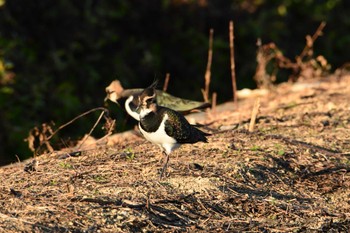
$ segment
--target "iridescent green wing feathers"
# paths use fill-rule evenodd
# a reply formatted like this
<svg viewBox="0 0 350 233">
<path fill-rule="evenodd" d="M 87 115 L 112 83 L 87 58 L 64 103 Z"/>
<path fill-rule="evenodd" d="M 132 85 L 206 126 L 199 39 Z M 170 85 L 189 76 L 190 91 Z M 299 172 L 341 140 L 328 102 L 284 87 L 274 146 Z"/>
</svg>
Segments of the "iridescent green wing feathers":
<svg viewBox="0 0 350 233">
<path fill-rule="evenodd" d="M 157 101 L 158 105 L 167 107 L 168 108 L 175 110 L 175 111 L 186 112 L 190 111 L 194 109 L 203 109 L 211 106 L 210 105 L 209 103 L 208 103 L 184 99 L 177 97 L 171 95 L 165 92 L 158 90 L 156 91 L 157 97 Z"/>
<path fill-rule="evenodd" d="M 178 143 L 194 143 L 200 141 L 207 142 L 207 140 L 205 136 L 208 135 L 196 128 L 190 125 L 187 121 L 182 115 L 175 111 L 165 108 L 158 109 L 164 117 L 165 113 L 166 114 L 168 115 L 168 119 L 165 124 L 165 130 L 168 135 L 174 138 L 175 138 Z"/>
<path fill-rule="evenodd" d="M 168 119 L 165 124 L 165 130 L 167 134 L 171 137 L 175 138 L 178 142 L 184 142 L 190 139 L 191 133 L 190 127 L 191 127 L 187 121 L 186 121 L 182 115 L 174 111 L 170 111 L 169 112 L 167 108 L 161 108 L 162 114 L 163 115 L 167 114 L 168 115 Z"/>
</svg>

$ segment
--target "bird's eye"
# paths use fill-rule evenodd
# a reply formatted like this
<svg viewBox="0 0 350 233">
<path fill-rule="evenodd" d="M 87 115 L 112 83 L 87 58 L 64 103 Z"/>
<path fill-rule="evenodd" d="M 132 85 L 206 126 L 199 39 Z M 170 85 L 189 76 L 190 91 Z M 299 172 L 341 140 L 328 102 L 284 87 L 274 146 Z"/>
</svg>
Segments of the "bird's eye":
<svg viewBox="0 0 350 233">
<path fill-rule="evenodd" d="M 146 102 L 147 104 L 151 104 L 153 101 L 153 99 L 151 98 L 147 99 Z"/>
</svg>

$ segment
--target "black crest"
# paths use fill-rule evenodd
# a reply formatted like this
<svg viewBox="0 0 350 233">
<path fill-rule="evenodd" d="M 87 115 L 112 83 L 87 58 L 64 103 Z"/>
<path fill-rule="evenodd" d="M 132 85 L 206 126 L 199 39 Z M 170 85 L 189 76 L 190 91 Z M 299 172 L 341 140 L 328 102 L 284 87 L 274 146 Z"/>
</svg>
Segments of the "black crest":
<svg viewBox="0 0 350 233">
<path fill-rule="evenodd" d="M 140 104 L 145 104 L 146 102 L 146 105 L 143 105 L 148 107 L 152 104 L 157 103 L 157 98 L 156 87 L 158 83 L 157 79 L 156 81 L 151 84 L 150 86 L 143 90 L 139 97 Z"/>
</svg>

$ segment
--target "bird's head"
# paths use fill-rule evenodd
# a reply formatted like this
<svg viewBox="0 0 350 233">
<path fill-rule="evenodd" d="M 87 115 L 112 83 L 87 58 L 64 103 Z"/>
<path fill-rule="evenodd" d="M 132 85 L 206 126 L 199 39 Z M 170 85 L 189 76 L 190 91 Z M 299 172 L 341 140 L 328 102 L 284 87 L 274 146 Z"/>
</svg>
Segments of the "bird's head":
<svg viewBox="0 0 350 233">
<path fill-rule="evenodd" d="M 105 89 L 107 96 L 105 97 L 105 101 L 109 100 L 113 102 L 118 103 L 117 101 L 119 100 L 121 96 L 120 95 L 124 90 L 119 80 L 115 80 Z"/>
<path fill-rule="evenodd" d="M 152 85 L 143 90 L 141 94 L 138 96 L 139 104 L 136 111 L 141 115 L 141 117 L 148 114 L 148 113 L 152 111 L 156 111 L 157 105 L 156 97 L 157 99 L 156 92 L 156 88 L 155 90 L 156 85 L 154 82 Z"/>
</svg>

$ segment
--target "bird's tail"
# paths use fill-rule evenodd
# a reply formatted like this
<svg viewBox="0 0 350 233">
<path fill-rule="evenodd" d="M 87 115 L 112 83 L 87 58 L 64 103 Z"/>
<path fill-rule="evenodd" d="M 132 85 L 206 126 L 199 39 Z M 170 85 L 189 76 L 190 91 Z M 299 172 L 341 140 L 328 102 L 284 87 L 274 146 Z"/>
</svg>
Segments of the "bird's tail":
<svg viewBox="0 0 350 233">
<path fill-rule="evenodd" d="M 208 142 L 207 136 L 211 136 L 211 134 L 204 132 L 194 127 L 193 130 L 195 132 L 193 132 L 197 141 Z"/>
</svg>

